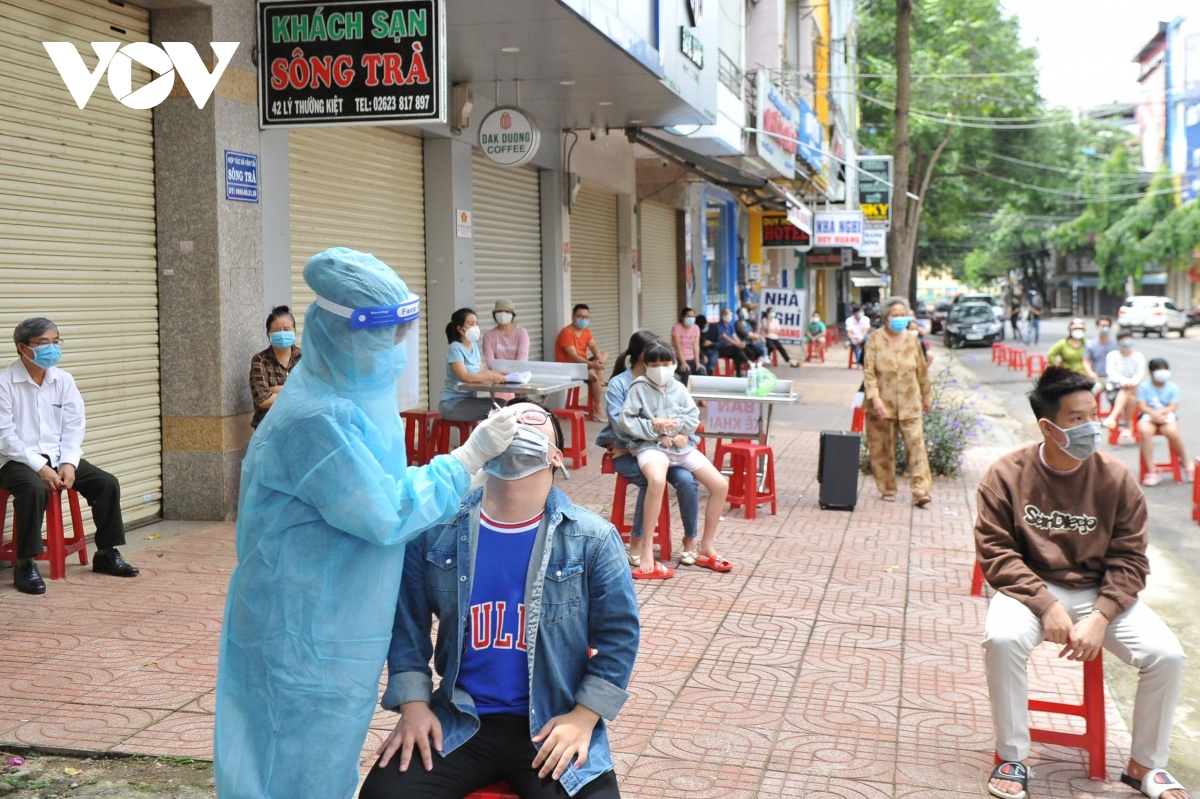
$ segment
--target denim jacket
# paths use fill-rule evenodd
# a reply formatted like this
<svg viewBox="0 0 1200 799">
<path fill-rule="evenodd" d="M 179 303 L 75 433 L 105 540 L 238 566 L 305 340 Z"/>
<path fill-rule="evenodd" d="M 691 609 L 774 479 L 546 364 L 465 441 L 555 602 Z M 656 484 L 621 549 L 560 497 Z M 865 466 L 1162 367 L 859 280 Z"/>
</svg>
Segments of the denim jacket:
<svg viewBox="0 0 1200 799">
<path fill-rule="evenodd" d="M 623 706 L 640 639 L 637 601 L 623 546 L 612 524 L 573 504 L 560 490 L 551 488 L 532 551 L 525 589 L 527 654 L 529 667 L 531 738 L 552 718 L 569 712 L 580 703 L 602 716 L 594 729 L 586 763 L 578 769 L 572 764 L 559 780 L 572 797 L 591 780 L 613 768 L 606 727 Z M 407 545 L 403 577 L 388 659 L 388 683 L 381 706 L 393 710 L 410 701 L 427 701 L 442 725 L 444 755 L 464 744 L 481 726 L 472 698 L 457 684 L 462 652 L 466 648 L 482 489 L 466 496 L 454 521 L 428 530 Z M 431 654 L 442 683 L 434 692 L 429 665 Z M 436 645 L 431 644 L 431 617 L 439 618 Z M 589 659 L 589 647 L 597 651 Z"/>
</svg>

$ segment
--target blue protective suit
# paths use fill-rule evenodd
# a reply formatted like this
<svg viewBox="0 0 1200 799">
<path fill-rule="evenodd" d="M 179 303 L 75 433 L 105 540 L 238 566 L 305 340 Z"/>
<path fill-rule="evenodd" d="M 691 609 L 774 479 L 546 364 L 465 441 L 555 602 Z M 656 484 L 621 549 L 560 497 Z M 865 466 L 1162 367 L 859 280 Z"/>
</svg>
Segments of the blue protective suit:
<svg viewBox="0 0 1200 799">
<path fill-rule="evenodd" d="M 216 699 L 215 764 L 217 791 L 221 799 L 350 799 L 356 789 L 361 751 L 377 701 L 380 678 L 388 650 L 405 557 L 404 543 L 424 530 L 454 518 L 471 478 L 457 458 L 442 455 L 423 467 L 407 467 L 396 390 L 396 378 L 405 367 L 405 347 L 394 344 L 395 326 L 351 331 L 349 320 L 313 304 L 305 316 L 304 356 L 251 440 L 242 470 L 237 537 L 238 564 L 230 583 L 221 640 Z M 402 280 L 374 256 L 336 247 L 314 256 L 305 267 L 304 278 L 320 297 L 350 308 L 399 304 L 410 294 Z"/>
</svg>

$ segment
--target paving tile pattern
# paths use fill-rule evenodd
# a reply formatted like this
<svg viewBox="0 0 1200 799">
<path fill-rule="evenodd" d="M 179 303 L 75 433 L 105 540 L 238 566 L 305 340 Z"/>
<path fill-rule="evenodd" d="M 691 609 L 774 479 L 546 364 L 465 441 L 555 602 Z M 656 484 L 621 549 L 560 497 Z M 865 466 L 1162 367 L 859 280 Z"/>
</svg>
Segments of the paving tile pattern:
<svg viewBox="0 0 1200 799">
<path fill-rule="evenodd" d="M 936 481 L 931 509 L 881 502 L 865 481 L 855 513 L 820 510 L 816 502 L 817 435 L 780 424 L 774 436 L 780 512 L 749 522 L 736 510 L 721 524 L 720 549 L 736 568 L 723 575 L 685 566 L 674 580 L 638 584 L 643 641 L 625 710 L 610 728 L 623 795 L 630 797 L 762 797 L 940 797 L 980 795 L 992 761 L 992 732 L 980 643 L 987 600 L 968 596 L 972 558 L 973 485 L 997 452 L 974 450 L 962 478 Z M 0 742 L 57 749 L 210 757 L 217 647 L 226 585 L 235 560 L 232 525 L 216 525 L 137 555 L 142 577 L 120 582 L 75 566 L 42 597 L 0 593 Z M 1035 745 L 1032 791 L 1036 796 L 1128 796 L 1126 789 L 1088 780 L 1082 752 Z M 1042 647 L 1030 667 L 1035 695 L 1068 700 L 1079 697 L 1080 670 Z M 565 486 L 575 501 L 606 516 L 611 508 L 612 477 L 599 475 L 599 456 Z M 1116 778 L 1128 753 L 1127 735 L 1110 700 L 1109 775 Z M 379 710 L 364 748 L 364 763 L 391 729 L 395 716 Z M 1071 719 L 1036 721 L 1078 730 Z"/>
</svg>

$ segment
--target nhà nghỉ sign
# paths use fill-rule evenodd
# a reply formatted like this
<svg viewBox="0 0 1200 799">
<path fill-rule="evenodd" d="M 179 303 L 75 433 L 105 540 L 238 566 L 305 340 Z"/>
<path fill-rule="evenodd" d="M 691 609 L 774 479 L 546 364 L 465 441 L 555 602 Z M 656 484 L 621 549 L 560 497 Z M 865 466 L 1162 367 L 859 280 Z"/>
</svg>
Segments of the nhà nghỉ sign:
<svg viewBox="0 0 1200 799">
<path fill-rule="evenodd" d="M 443 0 L 335 0 L 325 3 L 260 0 L 258 7 L 260 123 L 262 127 L 445 121 L 445 24 Z"/>
<path fill-rule="evenodd" d="M 764 311 L 770 307 L 776 314 L 776 318 L 781 325 L 778 338 L 786 343 L 798 344 L 802 343 L 806 322 L 805 313 L 805 289 L 763 287 L 760 296 L 760 308 Z M 706 430 L 712 429 L 706 425 Z"/>
<path fill-rule="evenodd" d="M 856 247 L 862 244 L 863 214 L 860 210 L 853 211 L 819 211 L 815 212 L 814 231 L 814 247 Z"/>
</svg>

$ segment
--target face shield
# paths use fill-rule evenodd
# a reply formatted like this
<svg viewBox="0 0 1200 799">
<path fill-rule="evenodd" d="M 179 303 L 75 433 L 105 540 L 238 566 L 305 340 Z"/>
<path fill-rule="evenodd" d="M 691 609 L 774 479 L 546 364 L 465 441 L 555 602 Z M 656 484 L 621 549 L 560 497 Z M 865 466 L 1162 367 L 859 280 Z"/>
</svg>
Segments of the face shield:
<svg viewBox="0 0 1200 799">
<path fill-rule="evenodd" d="M 330 301 L 320 296 L 315 297 L 317 306 L 327 311 L 350 320 L 353 348 L 352 356 L 359 374 L 369 373 L 378 378 L 394 379 L 400 412 L 416 406 L 419 401 L 419 296 L 411 293 L 404 303 L 396 305 L 350 308 Z"/>
</svg>

